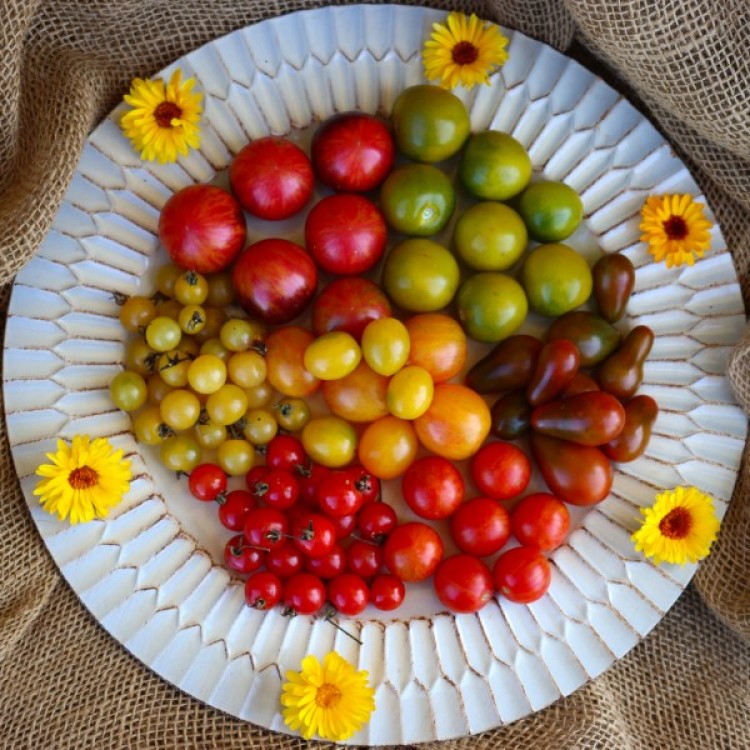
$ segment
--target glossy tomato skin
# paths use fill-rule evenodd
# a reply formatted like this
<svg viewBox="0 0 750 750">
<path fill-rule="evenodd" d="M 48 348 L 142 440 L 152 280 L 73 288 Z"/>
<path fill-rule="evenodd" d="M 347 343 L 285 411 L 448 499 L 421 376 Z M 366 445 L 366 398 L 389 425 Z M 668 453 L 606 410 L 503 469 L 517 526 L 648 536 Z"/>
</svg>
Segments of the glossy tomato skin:
<svg viewBox="0 0 750 750">
<path fill-rule="evenodd" d="M 531 463 L 521 449 L 511 443 L 500 441 L 493 441 L 482 447 L 474 456 L 471 462 L 471 470 L 474 481 L 479 490 L 488 497 L 498 500 L 507 500 L 517 496 L 526 489 L 531 477 Z"/>
<path fill-rule="evenodd" d="M 329 581 L 327 589 L 328 599 L 334 608 L 342 614 L 349 616 L 355 616 L 361 613 L 370 601 L 369 589 L 365 581 L 358 575 L 351 573 L 343 573 Z"/>
<path fill-rule="evenodd" d="M 405 597 L 405 587 L 402 581 L 398 577 L 388 574 L 383 574 L 375 577 L 370 585 L 370 593 L 371 601 L 374 607 L 382 611 L 391 611 L 397 609 L 401 604 Z"/>
<path fill-rule="evenodd" d="M 476 497 L 462 504 L 450 518 L 450 529 L 451 537 L 461 551 L 478 557 L 489 556 L 499 551 L 509 539 L 511 531 L 511 523 L 508 511 L 496 501 L 485 497 Z"/>
<path fill-rule="evenodd" d="M 547 340 L 567 339 L 573 342 L 579 350 L 581 367 L 588 367 L 598 364 L 615 350 L 620 343 L 621 333 L 602 317 L 587 311 L 571 311 L 554 321 L 547 331 Z"/>
<path fill-rule="evenodd" d="M 404 499 L 413 512 L 424 519 L 433 520 L 447 518 L 457 510 L 463 501 L 465 490 L 463 478 L 458 470 L 452 462 L 438 456 L 428 456 L 416 460 L 405 472 L 402 479 L 402 492 Z"/>
<path fill-rule="evenodd" d="M 315 299 L 312 309 L 312 321 L 313 329 L 317 335 L 337 330 L 345 331 L 360 341 L 365 328 L 371 321 L 390 316 L 392 311 L 389 300 L 376 284 L 366 279 L 358 277 L 345 277 L 332 281 Z"/>
<path fill-rule="evenodd" d="M 253 141 L 242 149 L 235 158 L 230 167 L 230 182 L 232 190 L 243 207 L 251 214 L 267 220 L 279 220 L 290 217 L 302 209 L 312 195 L 314 178 L 311 162 L 305 153 L 296 145 L 282 138 L 271 136 Z"/>
<path fill-rule="evenodd" d="M 443 556 L 443 543 L 440 536 L 432 527 L 420 522 L 409 522 L 396 527 L 386 541 L 384 548 L 384 556 L 385 564 L 392 573 L 405 582 L 414 582 L 424 580 L 433 573 Z"/>
<path fill-rule="evenodd" d="M 176 192 L 165 204 L 160 213 L 158 229 L 159 237 L 174 263 L 181 267 L 203 274 L 215 273 L 227 268 L 244 246 L 246 238 L 246 223 L 241 207 L 232 195 L 218 187 L 210 185 L 191 185 Z"/>
<path fill-rule="evenodd" d="M 440 313 L 425 313 L 408 318 L 404 323 L 409 336 L 410 346 L 407 364 L 421 367 L 427 370 L 436 384 L 450 380 L 462 370 L 467 358 L 467 346 L 466 335 L 458 322 L 450 316 Z"/>
<path fill-rule="evenodd" d="M 625 404 L 625 424 L 619 435 L 611 441 L 601 446 L 602 451 L 613 461 L 622 462 L 630 462 L 644 453 L 650 439 L 652 428 L 658 415 L 658 407 L 654 399 L 646 395 L 640 395 L 633 398 Z"/>
<path fill-rule="evenodd" d="M 386 247 L 387 228 L 382 214 L 375 204 L 358 194 L 341 193 L 322 198 L 309 212 L 305 224 L 305 245 L 319 268 L 329 273 L 339 275 L 357 275 L 370 270 L 381 258 Z"/>
<path fill-rule="evenodd" d="M 411 422 L 388 415 L 370 424 L 361 435 L 358 447 L 358 460 L 369 472 L 383 480 L 392 479 L 402 475 L 415 458 L 418 447 L 417 435 Z"/>
<path fill-rule="evenodd" d="M 631 261 L 625 256 L 619 253 L 602 256 L 597 262 L 592 270 L 593 282 L 593 293 L 602 317 L 611 323 L 618 321 L 623 317 L 635 283 L 635 270 Z"/>
<path fill-rule="evenodd" d="M 542 342 L 530 335 L 518 334 L 505 339 L 499 343 L 482 359 L 477 362 L 467 373 L 465 384 L 479 393 L 493 393 L 525 388 L 533 373 L 543 346 Z"/>
<path fill-rule="evenodd" d="M 478 611 L 491 599 L 494 592 L 494 584 L 492 574 L 486 564 L 472 555 L 458 554 L 445 559 L 438 565 L 434 575 L 434 585 L 435 591 L 440 601 L 452 611 L 459 613 L 472 613 Z"/>
<path fill-rule="evenodd" d="M 532 410 L 527 401 L 524 391 L 511 391 L 498 398 L 491 408 L 491 417 L 492 421 L 491 434 L 502 440 L 512 440 L 520 437 L 529 431 Z"/>
<path fill-rule="evenodd" d="M 338 380 L 323 381 L 322 392 L 325 400 L 332 413 L 350 422 L 368 423 L 387 415 L 388 411 L 386 396 L 388 384 L 388 378 L 375 372 L 365 362 L 361 362 L 352 373 Z"/>
<path fill-rule="evenodd" d="M 266 323 L 275 325 L 288 322 L 300 314 L 311 300 L 317 288 L 318 278 L 317 270 L 311 257 L 299 245 L 283 239 L 272 238 L 259 241 L 251 245 L 237 258 L 232 273 L 232 281 L 237 300 L 248 313 Z"/>
<path fill-rule="evenodd" d="M 364 192 L 375 189 L 385 178 L 393 165 L 395 154 L 395 147 L 390 133 L 386 125 L 374 116 L 357 112 L 346 112 L 332 117 L 320 126 L 314 135 L 311 146 L 312 161 L 315 172 L 322 182 L 337 191 Z"/>
<path fill-rule="evenodd" d="M 580 361 L 580 354 L 574 343 L 566 339 L 557 339 L 546 344 L 541 351 L 534 370 L 526 388 L 526 396 L 530 405 L 537 406 L 551 400 L 571 382 L 578 372 Z"/>
<path fill-rule="evenodd" d="M 493 570 L 493 576 L 496 589 L 503 596 L 513 602 L 526 604 L 537 600 L 548 590 L 551 580 L 551 569 L 548 561 L 536 548 L 522 546 L 510 550 L 504 553 L 496 560 Z"/>
<path fill-rule="evenodd" d="M 546 493 L 536 493 L 523 498 L 514 508 L 511 518 L 511 526 L 514 537 L 523 545 L 533 547 L 543 551 L 552 551 L 561 545 L 567 535 L 570 525 L 570 514 L 565 504 L 553 495 Z"/>
<path fill-rule="evenodd" d="M 287 326 L 271 332 L 265 340 L 267 373 L 268 382 L 283 395 L 293 397 L 306 397 L 320 389 L 321 381 L 304 368 L 304 352 L 314 339 L 311 333 L 305 329 L 298 326 Z"/>
<path fill-rule="evenodd" d="M 642 325 L 631 330 L 620 347 L 601 364 L 597 377 L 601 389 L 624 401 L 633 397 L 642 382 L 644 374 L 644 363 L 650 352 L 654 342 L 654 333 L 649 327 Z"/>
<path fill-rule="evenodd" d="M 302 572 L 292 576 L 283 583 L 281 601 L 286 611 L 291 614 L 312 615 L 319 611 L 325 603 L 326 589 L 321 579 L 313 574 Z"/>
</svg>

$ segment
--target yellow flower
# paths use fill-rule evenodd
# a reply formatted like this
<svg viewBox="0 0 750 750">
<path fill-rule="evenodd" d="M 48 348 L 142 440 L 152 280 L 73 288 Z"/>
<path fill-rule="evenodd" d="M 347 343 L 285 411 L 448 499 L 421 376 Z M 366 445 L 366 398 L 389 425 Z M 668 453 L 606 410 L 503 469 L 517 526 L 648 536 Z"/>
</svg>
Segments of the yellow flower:
<svg viewBox="0 0 750 750">
<path fill-rule="evenodd" d="M 658 495 L 652 508 L 640 509 L 645 518 L 640 529 L 632 535 L 636 551 L 641 551 L 657 563 L 666 562 L 683 565 L 688 561 L 695 562 L 709 555 L 711 545 L 716 538 L 719 527 L 719 521 L 715 513 L 712 498 L 694 487 L 678 487 L 671 491 L 664 491 Z"/>
<path fill-rule="evenodd" d="M 36 475 L 43 477 L 37 484 L 33 494 L 40 496 L 40 501 L 45 511 L 55 514 L 62 520 L 69 516 L 72 524 L 89 521 L 106 516 L 111 508 L 119 502 L 128 489 L 131 476 L 130 462 L 123 459 L 123 451 L 114 449 L 105 438 L 96 438 L 92 442 L 88 436 L 74 436 L 71 446 L 63 440 L 57 441 L 57 452 L 45 454 L 52 463 L 39 465 Z"/>
<path fill-rule="evenodd" d="M 355 671 L 355 667 L 335 652 L 330 652 L 324 658 L 322 665 L 313 654 L 303 658 L 300 672 L 288 671 L 286 675 L 288 681 L 283 685 L 281 699 L 284 721 L 293 730 L 299 730 L 306 741 L 316 734 L 322 739 L 337 741 L 348 739 L 369 721 L 370 715 L 375 706 L 373 689 L 368 684 L 366 671 Z"/>
<path fill-rule="evenodd" d="M 658 263 L 665 259 L 667 268 L 684 264 L 694 265 L 694 254 L 700 258 L 710 246 L 710 230 L 712 223 L 704 217 L 703 204 L 694 202 L 693 197 L 688 194 L 676 195 L 650 196 L 641 209 L 642 222 L 639 228 L 644 232 L 640 240 L 648 243 L 650 252 Z"/>
<path fill-rule="evenodd" d="M 445 25 L 437 23 L 433 24 L 433 32 L 430 39 L 425 42 L 423 53 L 425 75 L 428 80 L 438 80 L 442 87 L 452 89 L 459 84 L 469 89 L 478 83 L 489 84 L 489 74 L 508 59 L 506 48 L 508 41 L 497 26 L 480 19 L 474 14 L 469 17 L 460 13 L 451 13 L 447 18 Z"/>
<path fill-rule="evenodd" d="M 201 102 L 203 94 L 192 92 L 195 80 L 191 78 L 181 83 L 181 71 L 177 69 L 167 85 L 162 79 L 150 80 L 134 79 L 129 93 L 123 99 L 134 108 L 121 117 L 121 128 L 144 160 L 157 160 L 161 163 L 176 161 L 178 154 L 187 155 L 189 147 L 198 148 L 200 144 L 200 132 L 198 124 L 202 110 Z"/>
</svg>

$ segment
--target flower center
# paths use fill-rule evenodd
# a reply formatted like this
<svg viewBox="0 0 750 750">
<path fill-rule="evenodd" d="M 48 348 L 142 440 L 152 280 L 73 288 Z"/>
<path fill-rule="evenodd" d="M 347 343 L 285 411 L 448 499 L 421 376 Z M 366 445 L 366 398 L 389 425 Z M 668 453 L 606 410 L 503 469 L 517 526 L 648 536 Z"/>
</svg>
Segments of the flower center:
<svg viewBox="0 0 750 750">
<path fill-rule="evenodd" d="M 475 45 L 468 41 L 460 41 L 452 48 L 452 58 L 453 62 L 459 65 L 468 65 L 475 62 L 479 55 L 479 51 Z"/>
<path fill-rule="evenodd" d="M 159 127 L 166 128 L 170 128 L 172 119 L 181 117 L 182 113 L 181 108 L 172 102 L 165 101 L 159 104 L 154 111 L 154 117 Z"/>
<path fill-rule="evenodd" d="M 693 520 L 691 515 L 685 508 L 677 507 L 670 511 L 659 523 L 659 530 L 665 536 L 671 539 L 684 539 L 689 533 L 693 524 Z"/>
<path fill-rule="evenodd" d="M 85 489 L 93 486 L 97 484 L 99 476 L 97 472 L 91 468 L 85 465 L 71 471 L 68 477 L 68 482 L 73 489 Z"/>
<path fill-rule="evenodd" d="M 328 708 L 337 704 L 341 698 L 341 692 L 337 686 L 329 683 L 324 683 L 318 688 L 315 699 L 317 705 L 323 708 Z"/>
<path fill-rule="evenodd" d="M 672 215 L 663 224 L 664 230 L 668 238 L 674 240 L 680 240 L 685 238 L 688 233 L 688 227 L 683 217 Z"/>
</svg>

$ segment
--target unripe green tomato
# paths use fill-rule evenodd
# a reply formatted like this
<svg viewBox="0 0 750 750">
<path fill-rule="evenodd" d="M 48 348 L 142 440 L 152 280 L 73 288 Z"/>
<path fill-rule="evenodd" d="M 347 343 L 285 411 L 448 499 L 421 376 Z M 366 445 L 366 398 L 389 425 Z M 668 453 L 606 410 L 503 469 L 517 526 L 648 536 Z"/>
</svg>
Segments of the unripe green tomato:
<svg viewBox="0 0 750 750">
<path fill-rule="evenodd" d="M 457 304 L 458 316 L 470 337 L 478 341 L 489 343 L 501 341 L 515 333 L 525 320 L 528 310 L 528 303 L 523 288 L 512 277 L 498 273 L 485 272 L 477 274 L 462 284 L 457 295 Z"/>
</svg>

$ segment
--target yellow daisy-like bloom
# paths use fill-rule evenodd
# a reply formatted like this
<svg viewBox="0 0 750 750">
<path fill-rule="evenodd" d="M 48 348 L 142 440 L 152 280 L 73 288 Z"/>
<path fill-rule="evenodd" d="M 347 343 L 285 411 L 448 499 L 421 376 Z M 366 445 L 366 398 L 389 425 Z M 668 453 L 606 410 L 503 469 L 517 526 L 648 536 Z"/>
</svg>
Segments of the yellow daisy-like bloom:
<svg viewBox="0 0 750 750">
<path fill-rule="evenodd" d="M 133 108 L 121 117 L 121 127 L 143 159 L 151 161 L 157 160 L 161 163 L 174 162 L 178 155 L 187 155 L 189 148 L 198 148 L 200 144 L 200 132 L 198 124 L 202 110 L 201 102 L 203 95 L 192 91 L 196 81 L 190 78 L 181 83 L 181 72 L 178 68 L 173 74 L 168 84 L 161 79 L 152 80 L 134 79 L 129 93 L 123 99 Z"/>
<path fill-rule="evenodd" d="M 314 655 L 309 655 L 303 659 L 300 672 L 288 671 L 286 675 L 288 681 L 283 685 L 281 699 L 285 723 L 293 730 L 300 730 L 304 739 L 308 740 L 317 734 L 320 738 L 335 741 L 348 739 L 369 721 L 370 715 L 375 707 L 373 690 L 369 685 L 367 671 L 356 671 L 353 665 L 334 651 L 325 656 L 322 664 Z"/>
<path fill-rule="evenodd" d="M 673 490 L 660 493 L 651 508 L 641 509 L 641 513 L 645 516 L 642 526 L 631 537 L 635 544 L 636 551 L 641 551 L 657 563 L 664 562 L 683 565 L 688 561 L 695 562 L 707 556 L 719 530 L 719 521 L 715 513 L 712 497 L 693 487 L 678 487 Z"/>
<path fill-rule="evenodd" d="M 648 243 L 650 252 L 658 263 L 665 259 L 667 268 L 684 264 L 694 265 L 694 256 L 701 257 L 710 246 L 710 230 L 712 223 L 704 216 L 704 205 L 694 201 L 692 196 L 688 194 L 677 195 L 649 196 L 641 210 L 642 222 L 639 228 L 644 232 L 640 240 Z"/>
<path fill-rule="evenodd" d="M 451 13 L 444 24 L 434 23 L 431 38 L 424 44 L 423 57 L 425 75 L 428 80 L 439 80 L 439 85 L 450 90 L 458 85 L 470 88 L 479 83 L 489 84 L 489 75 L 509 58 L 506 49 L 509 40 L 502 33 L 497 25 L 489 23 L 472 14 L 470 17 L 460 13 Z"/>
<path fill-rule="evenodd" d="M 122 498 L 128 489 L 131 476 L 130 461 L 123 459 L 123 450 L 115 450 L 105 438 L 91 439 L 84 435 L 74 437 L 71 446 L 63 440 L 57 441 L 57 452 L 45 454 L 52 464 L 41 464 L 35 473 L 42 477 L 33 492 L 38 496 L 45 511 L 56 515 L 62 520 L 69 517 L 72 524 L 90 521 L 95 518 L 103 518 Z"/>
</svg>

